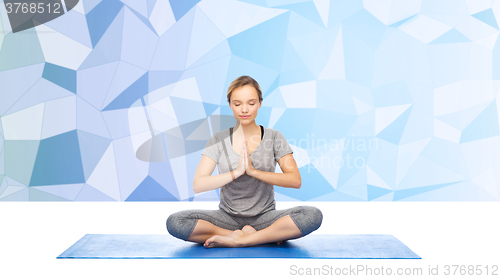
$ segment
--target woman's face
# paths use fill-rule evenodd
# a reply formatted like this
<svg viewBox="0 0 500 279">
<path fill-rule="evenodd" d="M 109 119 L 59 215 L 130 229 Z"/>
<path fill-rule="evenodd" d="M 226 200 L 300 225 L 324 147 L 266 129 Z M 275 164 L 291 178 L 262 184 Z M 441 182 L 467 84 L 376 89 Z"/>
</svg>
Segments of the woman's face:
<svg viewBox="0 0 500 279">
<path fill-rule="evenodd" d="M 255 121 L 256 116 L 261 104 L 259 101 L 258 92 L 252 85 L 246 85 L 241 87 L 237 88 L 232 91 L 230 102 L 230 107 L 233 111 L 234 116 L 242 125 L 249 124 Z M 242 116 L 249 116 L 245 117 Z"/>
</svg>

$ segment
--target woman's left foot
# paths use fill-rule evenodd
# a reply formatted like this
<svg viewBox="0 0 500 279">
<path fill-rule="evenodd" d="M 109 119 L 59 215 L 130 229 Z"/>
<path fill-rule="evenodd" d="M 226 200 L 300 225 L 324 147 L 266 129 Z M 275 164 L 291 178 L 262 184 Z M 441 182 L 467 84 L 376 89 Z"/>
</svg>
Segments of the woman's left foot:
<svg viewBox="0 0 500 279">
<path fill-rule="evenodd" d="M 256 232 L 256 229 L 249 225 L 245 225 L 241 230 L 246 234 L 250 234 Z"/>
<path fill-rule="evenodd" d="M 206 240 L 204 244 L 204 248 L 227 247 L 244 247 L 243 239 L 247 236 L 257 231 L 251 226 L 247 225 L 240 230 L 234 230 L 231 234 L 227 236 L 215 235 Z M 288 240 L 283 240 L 281 241 L 274 242 L 275 244 L 280 245 Z"/>
<path fill-rule="evenodd" d="M 249 225 L 245 225 L 241 230 L 246 234 L 250 234 L 256 232 L 256 229 Z M 276 241 L 278 242 L 274 242 L 278 245 L 282 244 L 283 243 L 285 242 L 283 241 Z"/>
</svg>

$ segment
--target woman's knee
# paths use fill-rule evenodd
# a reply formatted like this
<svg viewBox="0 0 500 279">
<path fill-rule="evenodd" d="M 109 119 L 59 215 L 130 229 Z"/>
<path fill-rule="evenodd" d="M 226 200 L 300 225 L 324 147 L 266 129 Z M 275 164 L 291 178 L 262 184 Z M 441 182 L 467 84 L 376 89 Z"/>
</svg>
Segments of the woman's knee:
<svg viewBox="0 0 500 279">
<path fill-rule="evenodd" d="M 173 236 L 180 239 L 187 240 L 194 227 L 196 224 L 197 220 L 189 217 L 189 211 L 181 211 L 172 214 L 168 217 L 166 223 L 167 231 Z"/>
<path fill-rule="evenodd" d="M 304 217 L 307 221 L 307 224 L 305 229 L 306 233 L 307 234 L 318 229 L 321 225 L 322 224 L 323 216 L 322 212 L 317 208 L 313 206 L 299 206 L 299 209 Z"/>
<path fill-rule="evenodd" d="M 177 237 L 179 228 L 181 223 L 182 223 L 181 220 L 182 216 L 179 215 L 179 213 L 173 213 L 167 218 L 166 223 L 166 227 L 168 232 L 172 235 Z"/>
</svg>

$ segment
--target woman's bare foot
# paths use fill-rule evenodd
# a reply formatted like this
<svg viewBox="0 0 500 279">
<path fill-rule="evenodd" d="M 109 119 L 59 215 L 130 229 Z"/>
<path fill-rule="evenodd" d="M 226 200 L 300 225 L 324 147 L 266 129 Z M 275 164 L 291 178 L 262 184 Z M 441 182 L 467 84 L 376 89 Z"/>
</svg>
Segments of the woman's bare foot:
<svg viewBox="0 0 500 279">
<path fill-rule="evenodd" d="M 251 226 L 249 225 L 245 225 L 241 230 L 246 234 L 250 234 L 256 232 L 257 230 Z M 279 245 L 283 243 L 285 241 L 277 241 L 276 244 Z"/>
<path fill-rule="evenodd" d="M 243 247 L 243 245 L 241 241 L 242 239 L 246 234 L 241 230 L 235 230 L 234 232 L 227 236 L 214 235 L 205 241 L 204 246 L 205 248 L 224 247 Z"/>
<path fill-rule="evenodd" d="M 256 232 L 256 229 L 249 225 L 245 225 L 241 230 L 246 234 L 250 234 Z"/>
<path fill-rule="evenodd" d="M 277 241 L 276 244 L 279 245 L 285 242 L 287 240 L 282 240 L 284 241 Z"/>
</svg>

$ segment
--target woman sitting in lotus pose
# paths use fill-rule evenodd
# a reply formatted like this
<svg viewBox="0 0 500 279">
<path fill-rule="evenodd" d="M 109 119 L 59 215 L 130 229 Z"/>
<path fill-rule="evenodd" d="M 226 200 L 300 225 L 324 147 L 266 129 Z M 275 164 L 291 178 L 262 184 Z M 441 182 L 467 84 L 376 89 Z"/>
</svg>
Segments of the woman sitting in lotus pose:
<svg viewBox="0 0 500 279">
<path fill-rule="evenodd" d="M 263 99 L 259 84 L 249 76 L 241 76 L 232 82 L 228 89 L 227 98 L 237 122 L 234 127 L 215 133 L 207 142 L 193 180 L 193 187 L 195 194 L 220 188 L 220 202 L 218 210 L 186 210 L 171 214 L 167 220 L 167 229 L 171 235 L 184 240 L 204 244 L 205 248 L 220 247 L 243 247 L 275 242 L 279 244 L 284 241 L 302 237 L 319 228 L 322 222 L 322 212 L 313 206 L 299 206 L 283 210 L 275 210 L 274 185 L 289 188 L 301 188 L 301 177 L 290 147 L 285 137 L 277 130 L 257 125 L 255 119 Z M 276 161 L 284 173 L 275 173 Z M 212 176 L 213 170 L 217 164 L 219 174 Z"/>
</svg>

